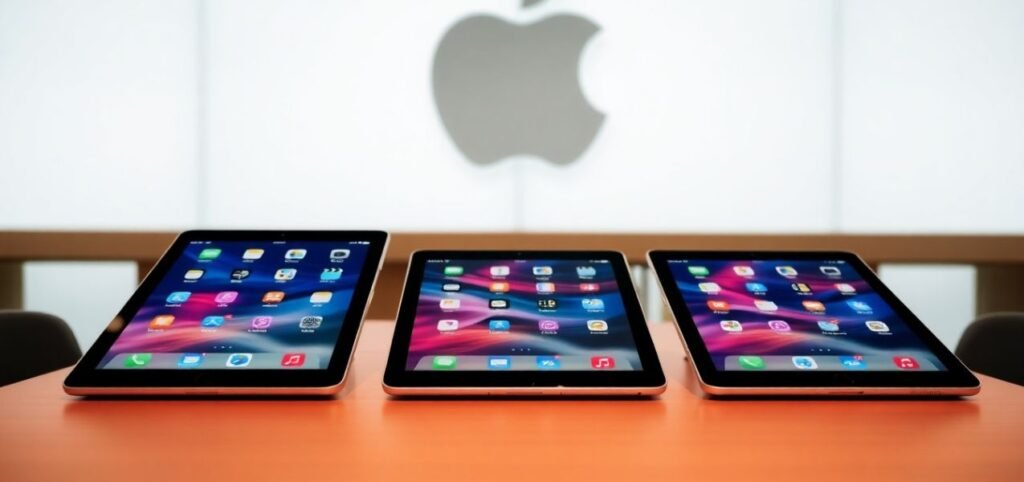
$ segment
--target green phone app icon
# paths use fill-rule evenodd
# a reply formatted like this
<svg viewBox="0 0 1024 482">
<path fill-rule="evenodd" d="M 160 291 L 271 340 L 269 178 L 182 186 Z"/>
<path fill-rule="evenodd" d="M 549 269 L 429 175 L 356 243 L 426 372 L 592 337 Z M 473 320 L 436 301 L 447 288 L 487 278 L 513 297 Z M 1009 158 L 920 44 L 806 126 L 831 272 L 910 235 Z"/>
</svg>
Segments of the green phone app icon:
<svg viewBox="0 0 1024 482">
<path fill-rule="evenodd" d="M 739 356 L 737 361 L 740 367 L 744 369 L 753 370 L 760 370 L 765 368 L 765 364 L 763 359 L 759 356 Z"/>
<path fill-rule="evenodd" d="M 218 248 L 206 248 L 201 251 L 198 258 L 200 260 L 212 260 L 217 258 L 221 254 L 222 250 Z"/>
<path fill-rule="evenodd" d="M 438 370 L 451 370 L 455 369 L 457 364 L 457 360 L 455 356 L 435 356 L 433 359 L 433 369 Z"/>
<path fill-rule="evenodd" d="M 464 272 L 464 268 L 461 266 L 446 266 L 444 269 L 444 276 L 461 276 Z"/>
<path fill-rule="evenodd" d="M 138 368 L 143 367 L 149 364 L 152 358 L 152 353 L 134 353 L 128 355 L 124 360 L 124 367 L 129 368 Z"/>
</svg>

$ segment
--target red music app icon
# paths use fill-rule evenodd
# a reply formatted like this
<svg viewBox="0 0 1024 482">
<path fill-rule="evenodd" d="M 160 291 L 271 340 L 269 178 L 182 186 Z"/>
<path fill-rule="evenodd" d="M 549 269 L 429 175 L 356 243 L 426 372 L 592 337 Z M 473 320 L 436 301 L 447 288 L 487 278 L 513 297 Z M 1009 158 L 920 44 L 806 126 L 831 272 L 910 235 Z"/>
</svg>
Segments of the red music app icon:
<svg viewBox="0 0 1024 482">
<path fill-rule="evenodd" d="M 912 370 L 921 368 L 919 364 L 913 357 L 905 356 L 894 356 L 893 361 L 896 366 L 901 369 L 910 369 Z"/>
<path fill-rule="evenodd" d="M 286 367 L 300 367 L 304 364 L 305 358 L 305 353 L 285 353 L 282 358 L 281 362 L 281 366 Z"/>
<path fill-rule="evenodd" d="M 591 364 L 592 368 L 597 369 L 613 369 L 615 366 L 615 361 L 613 357 L 605 356 L 595 356 L 591 358 Z"/>
</svg>

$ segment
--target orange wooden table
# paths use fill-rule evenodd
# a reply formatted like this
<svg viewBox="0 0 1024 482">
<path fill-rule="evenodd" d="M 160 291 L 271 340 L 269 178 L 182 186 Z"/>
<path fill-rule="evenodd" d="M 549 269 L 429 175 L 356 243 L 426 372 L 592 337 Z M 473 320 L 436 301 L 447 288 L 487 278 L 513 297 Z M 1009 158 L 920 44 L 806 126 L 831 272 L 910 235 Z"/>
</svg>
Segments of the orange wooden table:
<svg viewBox="0 0 1024 482">
<path fill-rule="evenodd" d="M 338 398 L 322 400 L 82 400 L 62 394 L 61 385 L 66 369 L 0 389 L 0 481 L 42 480 L 219 481 L 307 481 L 376 479 L 469 480 L 740 480 L 1024 480 L 1024 388 L 983 376 L 982 394 L 969 400 L 710 400 L 699 395 L 673 327 L 665 322 L 652 327 L 669 385 L 662 397 L 648 400 L 394 400 L 382 393 L 380 383 L 392 329 L 390 322 L 367 322 L 358 346 L 350 385 Z"/>
</svg>

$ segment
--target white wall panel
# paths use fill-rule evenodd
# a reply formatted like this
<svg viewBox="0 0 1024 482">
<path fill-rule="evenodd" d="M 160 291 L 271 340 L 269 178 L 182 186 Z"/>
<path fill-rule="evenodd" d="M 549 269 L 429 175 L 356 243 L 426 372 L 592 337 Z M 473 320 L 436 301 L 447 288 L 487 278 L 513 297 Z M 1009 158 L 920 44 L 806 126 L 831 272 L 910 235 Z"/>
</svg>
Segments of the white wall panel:
<svg viewBox="0 0 1024 482">
<path fill-rule="evenodd" d="M 31 262 L 25 264 L 24 306 L 26 310 L 46 312 L 62 318 L 68 323 L 75 335 L 83 352 L 90 347 L 132 294 L 137 284 L 137 268 L 134 262 Z"/>
<path fill-rule="evenodd" d="M 582 82 L 593 104 L 607 115 L 605 124 L 590 149 L 576 163 L 562 168 L 535 160 L 517 160 L 524 166 L 524 227 L 531 230 L 732 231 L 806 232 L 830 230 L 833 205 L 832 181 L 833 3 L 810 1 L 756 2 L 578 2 L 549 2 L 535 8 L 556 12 L 579 12 L 603 27 L 585 51 L 581 67 Z"/>
<path fill-rule="evenodd" d="M 843 19 L 842 180 L 842 228 L 847 231 L 946 232 L 1024 232 L 1024 2 L 1011 0 L 871 1 L 842 2 Z"/>
<path fill-rule="evenodd" d="M 196 61 L 196 2 L 165 2 L 150 0 L 87 2 L 56 0 L 5 0 L 0 3 L 0 167 L 0 226 L 7 228 L 119 228 L 128 229 L 178 227 L 192 224 L 195 215 Z"/>
<path fill-rule="evenodd" d="M 481 169 L 464 161 L 443 130 L 432 101 L 430 71 L 434 47 L 447 26 L 479 2 L 331 2 L 237 1 L 209 3 L 207 12 L 208 52 L 209 140 L 207 178 L 209 205 L 203 220 L 206 224 L 224 226 L 374 227 L 407 230 L 502 230 L 512 228 L 516 200 L 513 167 L 508 164 Z"/>
<path fill-rule="evenodd" d="M 976 269 L 971 266 L 937 265 L 883 265 L 878 272 L 883 281 L 951 351 L 955 348 L 963 331 L 975 317 L 976 303 L 975 291 Z"/>
</svg>

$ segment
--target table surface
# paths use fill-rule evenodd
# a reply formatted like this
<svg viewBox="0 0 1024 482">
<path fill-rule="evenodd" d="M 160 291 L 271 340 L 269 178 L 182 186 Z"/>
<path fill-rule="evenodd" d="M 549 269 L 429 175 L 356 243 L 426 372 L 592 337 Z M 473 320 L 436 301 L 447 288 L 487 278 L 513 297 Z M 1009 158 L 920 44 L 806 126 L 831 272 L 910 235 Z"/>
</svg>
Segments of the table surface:
<svg viewBox="0 0 1024 482">
<path fill-rule="evenodd" d="M 763 479 L 1021 480 L 1024 475 L 1024 388 L 984 376 L 981 395 L 965 400 L 859 400 L 853 399 L 719 400 L 702 397 L 674 329 L 668 322 L 651 326 L 668 382 L 667 392 L 655 399 L 543 399 L 403 400 L 388 398 L 380 384 L 393 324 L 367 321 L 356 352 L 349 386 L 335 399 L 280 399 L 86 400 L 64 395 L 60 385 L 68 370 L 61 370 L 0 389 L 0 481 L 119 480 L 243 480 L 311 481 L 328 479 L 520 480 L 565 478 L 574 480 Z"/>
</svg>

